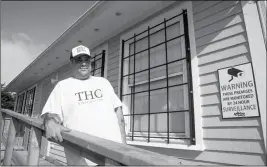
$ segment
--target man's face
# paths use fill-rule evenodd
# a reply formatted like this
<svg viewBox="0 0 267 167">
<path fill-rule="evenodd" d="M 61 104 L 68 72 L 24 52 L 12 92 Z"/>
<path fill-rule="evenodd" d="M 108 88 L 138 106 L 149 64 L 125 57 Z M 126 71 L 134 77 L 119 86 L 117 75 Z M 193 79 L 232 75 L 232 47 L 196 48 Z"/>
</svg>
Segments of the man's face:
<svg viewBox="0 0 267 167">
<path fill-rule="evenodd" d="M 72 64 L 75 76 L 79 78 L 83 78 L 82 79 L 87 77 L 90 76 L 91 68 L 91 60 L 89 56 L 83 55 L 76 58 L 73 58 L 71 62 L 72 62 Z"/>
</svg>

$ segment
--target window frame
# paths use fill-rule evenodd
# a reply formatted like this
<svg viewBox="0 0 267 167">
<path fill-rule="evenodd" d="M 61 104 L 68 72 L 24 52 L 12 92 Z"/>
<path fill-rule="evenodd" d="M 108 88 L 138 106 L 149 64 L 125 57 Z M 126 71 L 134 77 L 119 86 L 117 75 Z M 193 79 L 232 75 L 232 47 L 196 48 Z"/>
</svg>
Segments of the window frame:
<svg viewBox="0 0 267 167">
<path fill-rule="evenodd" d="M 131 141 L 127 141 L 128 144 L 135 145 L 147 146 L 156 147 L 160 147 L 178 149 L 200 150 L 204 149 L 202 134 L 203 130 L 202 129 L 202 123 L 201 110 L 202 112 L 200 94 L 199 78 L 199 74 L 198 63 L 196 57 L 196 48 L 195 41 L 194 28 L 192 2 L 188 1 L 179 3 L 178 1 L 175 6 L 174 4 L 172 9 L 168 10 L 166 8 L 162 10 L 161 14 L 158 15 L 149 20 L 145 23 L 140 22 L 134 27 L 120 36 L 120 51 L 119 79 L 121 79 L 122 72 L 121 59 L 123 51 L 128 52 L 127 47 L 122 48 L 122 40 L 127 39 L 131 36 L 136 32 L 141 32 L 137 30 L 139 29 L 143 30 L 157 17 L 163 17 L 168 14 L 165 14 L 170 11 L 175 10 L 175 13 L 181 13 L 182 9 L 187 9 L 188 26 L 189 40 L 190 45 L 191 65 L 191 75 L 193 79 L 192 81 L 193 93 L 192 91 L 193 101 L 193 106 L 194 110 L 199 112 L 194 112 L 194 117 L 195 139 L 195 145 L 187 144 L 189 143 L 184 144 L 180 144 L 154 143 L 150 142 L 150 143 L 145 142 Z M 128 109 L 124 103 L 123 108 L 124 115 L 129 113 Z M 129 132 L 129 120 L 126 120 L 126 132 Z M 118 92 L 121 97 L 121 85 L 119 81 Z"/>
<path fill-rule="evenodd" d="M 105 55 L 104 59 L 105 57 L 104 66 L 104 76 L 102 77 L 107 78 L 107 74 L 108 62 L 108 43 L 105 43 L 105 44 L 95 47 L 92 49 L 91 48 L 92 52 L 95 52 L 99 54 L 104 50 L 105 51 Z"/>
<path fill-rule="evenodd" d="M 19 97 L 19 96 L 23 95 L 23 100 L 22 104 L 21 108 L 22 106 L 20 114 L 22 113 L 24 108 L 26 97 L 26 91 L 21 91 L 21 92 L 17 94 L 16 99 L 16 103 L 14 104 L 16 104 L 14 108 L 14 111 L 17 112 L 18 103 Z"/>
<path fill-rule="evenodd" d="M 35 99 L 37 90 L 37 84 L 33 84 L 35 85 L 29 87 L 25 92 L 26 92 L 25 97 L 24 105 L 22 113 L 24 116 L 26 107 L 26 101 L 28 96 L 26 95 L 28 95 L 28 91 L 31 91 L 33 88 L 34 90 L 32 104 L 32 108 L 31 115 L 27 115 L 30 117 L 32 117 L 34 109 L 34 104 L 36 97 Z"/>
<path fill-rule="evenodd" d="M 185 121 L 185 128 L 184 130 L 185 132 L 181 134 L 180 135 L 181 138 L 190 138 L 190 125 L 189 112 L 182 112 L 184 113 Z M 183 63 L 183 72 L 178 72 L 170 74 L 169 74 L 167 78 L 169 79 L 173 77 L 181 75 L 183 78 L 183 83 L 187 82 L 187 86 L 188 86 L 187 79 L 188 72 L 186 68 L 187 66 L 187 62 Z M 161 76 L 148 80 L 150 79 L 148 79 L 144 81 L 135 82 L 134 84 L 128 83 L 126 84 L 130 87 L 140 85 L 151 82 L 163 80 L 167 77 L 165 76 Z M 178 14 L 181 16 L 177 16 L 176 19 L 177 19 L 174 24 L 173 22 L 171 25 L 175 25 L 175 24 L 179 23 L 179 27 L 180 31 L 178 36 L 181 36 L 181 34 L 185 34 L 184 27 L 184 20 L 183 15 Z M 182 60 L 177 59 L 174 63 L 185 61 L 186 61 L 186 57 L 185 42 L 184 38 L 175 38 L 181 40 L 181 54 L 182 54 L 181 58 Z M 129 43 L 124 44 L 124 47 L 129 48 L 131 48 L 131 46 L 129 46 L 135 42 L 131 42 L 131 43 L 127 44 Z M 189 106 L 189 101 L 185 100 L 184 101 L 184 106 Z M 126 55 L 123 56 L 127 57 L 131 55 L 129 55 L 129 50 L 127 50 Z M 187 91 L 184 91 L 185 97 L 189 96 Z M 178 133 L 175 133 L 169 132 L 170 137 L 171 136 Z M 161 29 L 156 31 L 164 31 L 164 28 L 159 28 Z M 128 70 L 128 74 L 131 73 L 128 67 L 126 69 Z M 156 133 L 160 136 L 162 136 L 162 133 Z M 146 35 L 147 36 L 140 38 L 148 38 L 148 35 Z M 128 131 L 130 131 L 130 126 L 129 126 L 127 130 Z M 128 120 L 128 125 L 130 124 L 130 120 Z M 158 46 L 162 46 L 165 44 L 162 44 Z M 136 134 L 139 132 L 133 132 Z M 143 114 L 146 115 L 151 115 L 149 114 Z M 152 34 L 149 35 L 151 37 Z M 147 32 L 148 33 L 143 33 L 145 34 L 149 33 Z M 151 132 L 148 133 L 152 134 Z M 152 69 L 151 67 L 150 71 Z M 162 21 L 161 24 L 163 23 Z M 161 67 L 164 65 L 160 66 Z M 168 133 L 167 131 L 166 134 Z"/>
<path fill-rule="evenodd" d="M 25 98 L 23 110 L 22 114 L 25 115 L 25 112 L 24 114 L 26 107 L 26 102 L 28 95 L 27 97 L 27 92 L 33 89 L 35 89 L 34 91 L 32 104 L 32 108 L 31 115 L 26 115 L 30 117 L 31 117 L 35 114 L 33 114 L 35 106 L 35 104 L 34 106 L 36 98 L 37 90 L 37 84 L 35 84 L 31 86 L 25 90 L 26 94 L 25 93 Z M 26 125 L 24 129 L 25 129 L 24 131 L 23 144 L 24 150 L 28 150 L 30 138 L 31 136 L 31 128 L 28 128 L 30 127 Z"/>
</svg>

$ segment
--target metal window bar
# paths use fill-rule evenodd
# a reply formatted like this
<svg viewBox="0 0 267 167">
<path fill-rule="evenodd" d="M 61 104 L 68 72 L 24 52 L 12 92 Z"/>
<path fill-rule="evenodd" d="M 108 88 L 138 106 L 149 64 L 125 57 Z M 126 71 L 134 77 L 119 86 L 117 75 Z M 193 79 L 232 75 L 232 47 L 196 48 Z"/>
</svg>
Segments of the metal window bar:
<svg viewBox="0 0 267 167">
<path fill-rule="evenodd" d="M 95 75 L 95 71 L 96 61 L 95 60 L 96 54 L 93 58 L 93 63 L 92 61 L 93 66 L 93 70 L 92 73 L 93 71 L 93 76 Z"/>
<path fill-rule="evenodd" d="M 189 111 L 190 127 L 190 143 L 194 145 L 195 145 L 195 138 L 194 113 L 194 109 L 193 104 L 194 106 L 193 99 L 193 88 L 192 84 L 191 67 L 191 58 L 190 47 L 188 27 L 188 21 L 187 10 L 183 10 L 184 31 L 185 37 L 186 56 L 187 66 L 187 73 L 188 91 L 188 97 L 189 107 L 190 113 Z"/>
<path fill-rule="evenodd" d="M 179 113 L 184 112 L 189 112 L 189 110 L 178 110 L 174 111 L 169 111 L 169 114 L 170 113 L 174 113 L 181 112 Z M 126 116 L 139 115 L 148 115 L 149 113 L 139 113 L 137 114 L 127 114 L 123 116 Z M 161 114 L 168 113 L 168 112 L 162 112 L 152 113 L 150 112 L 150 115 L 157 114 Z"/>
<path fill-rule="evenodd" d="M 166 65 L 166 79 L 167 91 L 166 89 L 167 93 L 167 98 L 166 96 L 167 100 L 167 144 L 169 144 L 169 84 L 168 80 L 169 82 L 168 67 L 168 54 L 167 41 L 166 43 L 167 39 L 167 33 L 166 22 L 166 18 L 164 18 L 164 28 L 165 44 L 165 49 Z"/>
<path fill-rule="evenodd" d="M 98 54 L 94 54 L 96 55 L 92 58 L 91 66 L 92 64 L 92 68 L 91 73 L 93 76 L 96 75 L 96 71 L 98 70 L 102 70 L 100 72 L 100 76 L 103 77 L 104 77 L 105 65 L 105 50 L 102 50 L 102 52 Z M 100 67 L 96 68 L 97 61 L 101 61 L 101 63 Z M 99 57 L 101 58 L 98 58 Z"/>
<path fill-rule="evenodd" d="M 185 35 L 183 34 L 178 36 L 177 36 L 170 39 L 166 41 L 167 43 L 179 38 L 183 37 Z M 159 43 L 150 47 L 150 49 L 157 47 L 163 44 L 165 44 L 165 40 L 164 42 Z M 144 49 L 140 51 L 135 53 L 136 54 L 142 53 L 143 52 L 148 51 L 148 47 L 147 49 Z M 126 59 L 130 57 L 134 56 L 134 54 L 128 54 L 130 55 L 123 58 Z M 177 24 L 177 23 L 178 22 L 174 23 Z M 150 36 L 152 35 L 151 33 Z M 146 38 L 145 36 L 144 38 Z M 129 45 L 131 45 L 130 43 Z"/>
<path fill-rule="evenodd" d="M 126 94 L 122 95 L 125 96 L 136 94 L 147 92 L 149 91 L 147 90 L 143 90 L 145 91 L 133 92 Z M 174 87 L 183 86 L 181 85 L 186 85 L 187 83 L 188 82 L 185 83 L 177 84 L 169 86 L 169 88 Z M 150 89 L 150 91 L 154 91 L 162 89 L 167 89 L 167 85 L 166 87 L 161 87 L 153 89 Z"/>
<path fill-rule="evenodd" d="M 105 50 L 102 50 L 102 58 L 101 71 L 101 77 L 104 77 L 104 73 L 105 63 Z"/>
<path fill-rule="evenodd" d="M 120 96 L 121 100 L 124 96 L 130 95 L 133 96 L 131 104 L 132 114 L 125 115 L 123 116 L 128 116 L 133 117 L 132 121 L 132 134 L 127 136 L 133 139 L 134 141 L 134 137 L 138 137 L 134 133 L 134 115 L 146 115 L 150 116 L 152 114 L 166 113 L 167 115 L 167 143 L 169 143 L 169 139 L 173 139 L 168 135 L 170 134 L 169 119 L 169 113 L 178 112 L 189 112 L 190 122 L 190 138 L 176 138 L 179 139 L 190 139 L 191 144 L 195 144 L 194 140 L 195 134 L 194 128 L 193 99 L 192 93 L 193 89 L 192 88 L 191 65 L 189 38 L 188 28 L 187 15 L 186 10 L 183 10 L 183 12 L 173 17 L 168 19 L 164 19 L 164 21 L 152 27 L 150 27 L 141 33 L 135 34 L 130 38 L 126 40 L 122 40 L 122 49 L 121 68 L 121 92 Z M 180 61 L 184 61 L 182 60 L 186 60 L 185 62 L 187 66 L 187 81 L 188 82 L 169 86 L 169 84 L 167 83 L 167 86 L 154 89 L 150 89 L 150 70 L 162 66 L 166 66 L 166 77 L 168 83 L 168 72 L 168 64 Z M 150 112 L 150 96 L 148 101 L 149 109 L 148 113 L 144 114 L 135 114 L 134 109 L 134 101 L 135 103 L 134 95 L 138 93 L 148 92 L 150 94 L 151 91 L 159 90 L 160 89 L 167 89 L 167 112 L 163 112 L 153 113 Z M 152 67 L 150 67 L 150 63 L 148 68 L 137 72 L 135 70 L 135 58 L 136 54 L 146 51 L 148 51 L 149 63 L 150 61 L 150 49 L 159 46 L 165 43 L 166 63 L 162 64 Z M 189 102 L 189 109 L 187 110 L 173 111 L 169 111 L 168 105 L 169 97 L 168 92 L 169 94 L 169 88 L 174 87 L 180 86 L 188 84 Z M 165 41 L 151 47 L 149 42 L 147 50 L 146 48 L 136 53 L 136 49 L 135 45 L 137 41 L 142 39 L 136 40 L 137 36 L 142 34 L 148 31 L 148 35 L 142 38 L 149 38 L 153 34 L 157 32 L 149 33 L 151 29 L 160 25 L 164 24 Z M 186 56 L 174 61 L 168 62 L 168 55 L 167 43 L 171 41 L 182 37 L 186 38 L 185 39 Z M 171 39 L 167 40 L 167 28 L 173 25 L 178 23 L 179 21 L 167 26 L 167 22 L 183 14 L 184 29 L 184 33 Z M 149 86 L 148 90 L 137 92 L 135 92 L 135 74 L 140 73 L 145 71 L 148 70 L 149 76 L 148 84 Z M 133 82 L 133 86 L 131 88 L 131 93 L 123 94 L 123 78 L 134 74 Z M 134 42 L 130 43 L 134 45 L 134 53 L 130 55 L 130 44 L 129 47 L 129 56 L 124 57 L 124 43 L 134 38 Z M 129 73 L 123 76 L 123 70 L 124 60 L 129 58 Z M 134 56 L 134 69 L 133 73 L 130 73 L 130 57 Z M 150 136 L 150 122 L 149 125 L 147 138 L 148 142 L 150 141 L 150 138 L 155 138 Z M 163 30 L 161 29 L 156 32 Z"/>
<path fill-rule="evenodd" d="M 145 71 L 146 71 L 156 68 L 163 66 L 167 65 L 165 64 L 170 64 L 181 61 L 187 59 L 185 58 L 181 58 L 173 61 L 169 61 L 171 62 L 161 64 L 156 66 L 150 67 L 150 69 L 149 68 L 141 70 L 137 72 L 136 71 L 135 74 L 141 73 Z M 128 75 L 133 75 L 134 73 L 132 73 L 130 74 L 125 75 L 122 77 L 130 76 Z"/>
<path fill-rule="evenodd" d="M 135 62 L 135 58 L 136 46 L 135 40 L 136 42 L 136 34 L 134 34 L 134 59 L 133 66 L 134 64 L 133 71 L 134 71 L 133 78 L 133 86 L 132 88 L 134 93 L 135 91 L 135 66 L 136 68 L 135 64 L 136 66 Z M 135 110 L 135 94 L 132 95 L 133 99 L 132 97 L 133 100 L 132 105 L 133 103 L 132 113 L 133 113 L 132 128 L 132 142 L 134 139 L 134 122 L 135 122 L 134 118 L 135 114 L 134 116 Z M 130 48 L 129 49 L 129 55 L 130 53 Z M 130 47 L 130 45 L 128 46 Z"/>
<path fill-rule="evenodd" d="M 20 95 L 19 94 L 16 107 L 15 111 L 19 113 L 23 112 L 22 111 L 23 104 L 24 100 L 25 93 L 24 93 Z"/>
<path fill-rule="evenodd" d="M 26 115 L 31 116 L 32 113 L 33 103 L 35 91 L 35 88 L 31 88 L 33 89 L 28 90 L 26 94 L 26 99 L 25 103 L 24 110 L 23 114 Z"/>
<path fill-rule="evenodd" d="M 148 114 L 149 112 L 148 117 L 148 137 L 147 142 L 150 142 L 150 115 L 151 117 L 150 113 L 151 115 L 150 110 L 150 104 L 151 106 L 150 99 L 151 96 L 150 91 L 151 88 L 150 85 L 151 87 L 150 83 L 151 85 L 150 76 L 151 75 L 150 72 L 151 72 L 150 69 L 151 71 L 150 66 L 151 66 L 150 61 L 151 57 L 150 56 L 150 30 L 149 32 L 150 28 L 149 25 L 147 30 L 148 34 L 148 77 L 149 75 L 148 80 Z"/>
<path fill-rule="evenodd" d="M 166 20 L 167 22 L 173 20 L 173 19 L 182 15 L 184 14 L 182 13 L 179 14 L 174 16 Z M 163 22 L 159 23 L 149 28 L 151 29 L 155 28 L 161 25 L 161 24 L 165 24 Z M 135 35 L 138 36 L 148 31 L 146 30 L 144 30 L 144 31 L 137 34 Z M 135 37 L 130 37 L 132 38 L 129 38 L 126 40 L 123 41 L 126 42 L 134 38 Z"/>
</svg>

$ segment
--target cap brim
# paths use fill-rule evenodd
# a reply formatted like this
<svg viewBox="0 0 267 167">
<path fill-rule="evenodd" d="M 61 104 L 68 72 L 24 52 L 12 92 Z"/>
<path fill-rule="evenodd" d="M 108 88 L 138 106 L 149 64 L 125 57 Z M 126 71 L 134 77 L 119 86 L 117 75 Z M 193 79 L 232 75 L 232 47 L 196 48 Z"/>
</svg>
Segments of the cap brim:
<svg viewBox="0 0 267 167">
<path fill-rule="evenodd" d="M 80 54 L 78 55 L 74 56 L 76 57 L 71 57 L 75 59 L 80 57 L 83 56 L 87 56 L 91 58 L 91 56 L 87 54 Z"/>
</svg>

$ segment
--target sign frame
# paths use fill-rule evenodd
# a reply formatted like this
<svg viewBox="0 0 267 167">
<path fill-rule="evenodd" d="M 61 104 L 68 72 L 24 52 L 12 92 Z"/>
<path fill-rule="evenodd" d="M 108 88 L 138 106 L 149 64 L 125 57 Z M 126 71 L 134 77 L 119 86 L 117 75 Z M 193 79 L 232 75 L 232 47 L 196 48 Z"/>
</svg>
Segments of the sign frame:
<svg viewBox="0 0 267 167">
<path fill-rule="evenodd" d="M 257 89 L 255 79 L 254 71 L 253 67 L 252 62 L 248 62 L 246 63 L 245 63 L 229 66 L 223 68 L 217 69 L 218 80 L 219 90 L 220 107 L 221 117 L 223 119 L 237 119 L 254 118 L 261 117 L 260 112 L 259 104 L 258 99 Z M 223 111 L 222 109 L 223 105 L 222 107 L 221 91 L 220 77 L 219 72 L 221 70 L 242 65 L 247 65 L 245 64 L 250 64 L 252 74 L 255 90 L 256 103 L 258 110 L 257 114 L 256 116 L 252 116 L 236 117 L 224 117 Z"/>
</svg>

